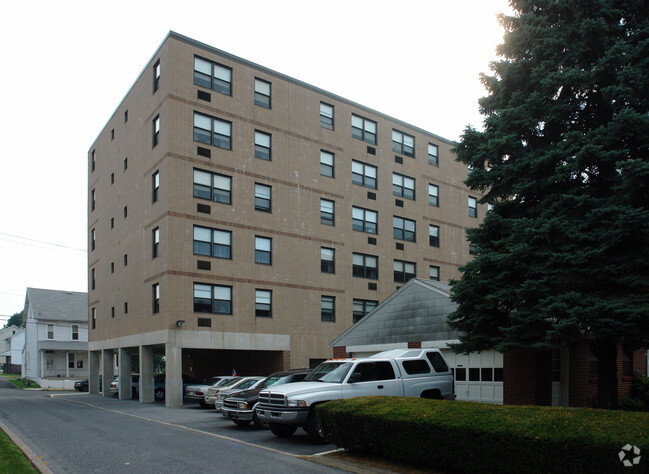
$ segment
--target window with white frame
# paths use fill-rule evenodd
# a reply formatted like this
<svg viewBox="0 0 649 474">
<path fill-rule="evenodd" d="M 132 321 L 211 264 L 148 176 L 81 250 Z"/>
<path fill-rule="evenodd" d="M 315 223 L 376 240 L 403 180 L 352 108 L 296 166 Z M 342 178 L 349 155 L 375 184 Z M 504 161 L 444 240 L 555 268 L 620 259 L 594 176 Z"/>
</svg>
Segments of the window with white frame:
<svg viewBox="0 0 649 474">
<path fill-rule="evenodd" d="M 321 321 L 326 322 L 335 322 L 335 296 L 321 295 Z"/>
<path fill-rule="evenodd" d="M 331 274 L 335 273 L 335 249 L 331 248 L 321 247 L 321 272 L 324 273 L 331 273 Z"/>
<path fill-rule="evenodd" d="M 255 239 L 255 263 L 270 265 L 272 264 L 271 252 L 272 244 L 272 240 L 268 238 L 256 236 Z"/>
<path fill-rule="evenodd" d="M 271 159 L 271 135 L 259 131 L 255 131 L 255 157 L 265 160 L 270 161 Z"/>
<path fill-rule="evenodd" d="M 93 228 L 91 231 L 91 240 L 90 238 L 91 244 L 91 251 L 94 251 L 96 247 L 96 230 Z"/>
<path fill-rule="evenodd" d="M 231 259 L 231 246 L 232 236 L 230 231 L 221 230 L 197 226 L 194 226 L 193 233 L 193 251 L 194 255 L 199 255 L 227 259 Z"/>
<path fill-rule="evenodd" d="M 429 200 L 429 204 L 432 206 L 439 207 L 439 188 L 438 186 L 433 184 L 429 184 L 428 187 Z"/>
<path fill-rule="evenodd" d="M 378 279 L 378 257 L 373 255 L 369 255 L 358 253 L 353 253 L 353 277 L 372 279 Z"/>
<path fill-rule="evenodd" d="M 429 269 L 429 276 L 430 280 L 439 281 L 440 281 L 440 268 L 437 266 L 430 266 Z"/>
<path fill-rule="evenodd" d="M 159 60 L 154 63 L 153 70 L 153 91 L 154 93 L 159 89 L 160 85 L 161 71 L 160 60 Z"/>
<path fill-rule="evenodd" d="M 79 326 L 77 325 L 72 325 L 72 340 L 79 340 Z"/>
<path fill-rule="evenodd" d="M 416 223 L 415 221 L 396 216 L 393 216 L 393 235 L 395 239 L 408 241 L 412 242 L 416 242 Z"/>
<path fill-rule="evenodd" d="M 405 155 L 411 157 L 415 157 L 415 138 L 412 136 L 399 131 L 392 129 L 392 148 L 394 152 Z"/>
<path fill-rule="evenodd" d="M 254 101 L 255 105 L 269 109 L 271 108 L 271 83 L 257 78 L 255 78 L 255 84 Z"/>
<path fill-rule="evenodd" d="M 194 169 L 193 180 L 193 196 L 197 198 L 205 199 L 226 204 L 231 204 L 231 185 L 232 178 L 228 176 L 217 174 L 196 169 Z"/>
<path fill-rule="evenodd" d="M 159 141 L 160 127 L 160 119 L 159 115 L 153 119 L 152 124 L 152 147 L 156 147 Z"/>
<path fill-rule="evenodd" d="M 47 339 L 54 339 L 54 325 L 52 324 L 48 324 L 47 327 Z"/>
<path fill-rule="evenodd" d="M 377 189 L 377 167 L 358 161 L 352 160 L 352 183 L 357 185 L 366 187 L 372 189 Z"/>
<path fill-rule="evenodd" d="M 429 227 L 429 245 L 433 247 L 439 247 L 440 245 L 440 230 L 439 226 L 430 224 Z"/>
<path fill-rule="evenodd" d="M 397 173 L 393 173 L 393 195 L 407 199 L 414 200 L 415 198 L 415 179 Z"/>
<path fill-rule="evenodd" d="M 352 114 L 351 121 L 352 137 L 375 145 L 377 142 L 377 123 L 358 115 Z"/>
<path fill-rule="evenodd" d="M 478 217 L 477 206 L 477 198 L 468 196 L 468 204 L 469 216 L 472 217 L 476 218 Z"/>
<path fill-rule="evenodd" d="M 334 154 L 328 151 L 320 150 L 320 174 L 324 176 L 330 177 L 334 178 Z"/>
<path fill-rule="evenodd" d="M 334 214 L 335 205 L 334 201 L 324 199 L 320 199 L 320 213 L 321 223 L 327 225 L 331 225 L 331 226 L 335 225 Z"/>
<path fill-rule="evenodd" d="M 210 145 L 229 150 L 231 149 L 231 122 L 220 120 L 210 116 L 194 112 L 194 118 L 193 137 L 194 141 Z"/>
<path fill-rule="evenodd" d="M 358 207 L 352 207 L 352 229 L 358 231 L 373 234 L 377 234 L 378 230 L 378 212 Z"/>
<path fill-rule="evenodd" d="M 334 106 L 321 102 L 320 105 L 320 126 L 327 129 L 332 130 L 334 129 Z"/>
<path fill-rule="evenodd" d="M 157 315 L 160 311 L 160 287 L 159 283 L 156 283 L 152 285 L 152 313 Z"/>
<path fill-rule="evenodd" d="M 378 305 L 378 301 L 373 300 L 357 299 L 353 299 L 353 323 L 357 323 L 359 321 L 367 314 L 375 309 Z"/>
<path fill-rule="evenodd" d="M 265 317 L 269 318 L 272 317 L 272 292 L 269 290 L 255 289 L 255 317 Z"/>
<path fill-rule="evenodd" d="M 436 166 L 439 166 L 438 153 L 438 146 L 431 143 L 428 143 L 428 160 L 429 164 Z"/>
<path fill-rule="evenodd" d="M 152 176 L 152 202 L 154 203 L 158 201 L 159 197 L 160 180 L 160 176 L 159 171 L 155 171 Z"/>
<path fill-rule="evenodd" d="M 225 95 L 231 96 L 232 74 L 232 69 L 228 67 L 199 57 L 195 56 L 194 61 L 194 84 L 203 87 L 210 89 Z"/>
<path fill-rule="evenodd" d="M 414 262 L 410 262 L 398 260 L 394 260 L 394 281 L 400 283 L 405 283 L 416 276 L 416 265 Z"/>
<path fill-rule="evenodd" d="M 267 212 L 271 212 L 271 197 L 272 187 L 268 186 L 257 183 L 255 183 L 255 195 L 254 199 L 255 209 L 261 211 Z"/>
<path fill-rule="evenodd" d="M 228 286 L 212 285 L 208 284 L 194 283 L 194 293 L 193 300 L 194 312 L 203 313 L 232 314 L 232 287 Z"/>
<path fill-rule="evenodd" d="M 159 255 L 160 233 L 160 230 L 158 226 L 152 230 L 152 258 L 157 258 Z"/>
</svg>

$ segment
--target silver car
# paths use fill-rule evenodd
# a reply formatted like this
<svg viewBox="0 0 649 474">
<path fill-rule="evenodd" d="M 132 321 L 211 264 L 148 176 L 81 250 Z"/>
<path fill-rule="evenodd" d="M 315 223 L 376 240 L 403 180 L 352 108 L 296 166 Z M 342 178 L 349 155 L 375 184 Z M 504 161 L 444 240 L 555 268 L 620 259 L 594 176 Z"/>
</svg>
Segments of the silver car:
<svg viewBox="0 0 649 474">
<path fill-rule="evenodd" d="M 256 387 L 259 383 L 267 377 L 261 376 L 251 376 L 247 377 L 243 377 L 243 379 L 228 388 L 225 388 L 218 391 L 214 404 L 217 411 L 220 411 L 223 406 L 224 399 L 230 396 L 245 390 L 257 388 Z"/>
<path fill-rule="evenodd" d="M 201 407 L 206 408 L 209 406 L 205 404 L 205 396 L 210 386 L 237 378 L 233 376 L 215 376 L 206 379 L 200 384 L 187 385 L 185 389 L 184 396 L 185 401 L 193 401 L 199 403 Z"/>
</svg>

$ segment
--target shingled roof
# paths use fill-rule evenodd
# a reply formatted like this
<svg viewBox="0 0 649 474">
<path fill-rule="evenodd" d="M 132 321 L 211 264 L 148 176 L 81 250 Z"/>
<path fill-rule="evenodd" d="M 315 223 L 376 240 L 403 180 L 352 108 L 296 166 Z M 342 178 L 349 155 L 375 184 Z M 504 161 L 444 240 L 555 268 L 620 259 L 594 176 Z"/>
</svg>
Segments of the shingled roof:
<svg viewBox="0 0 649 474">
<path fill-rule="evenodd" d="M 27 288 L 26 302 L 25 307 L 31 306 L 31 312 L 36 320 L 60 321 L 75 322 L 88 322 L 88 306 L 87 293 L 33 288 Z M 27 312 L 25 312 L 24 318 L 27 318 Z"/>
</svg>

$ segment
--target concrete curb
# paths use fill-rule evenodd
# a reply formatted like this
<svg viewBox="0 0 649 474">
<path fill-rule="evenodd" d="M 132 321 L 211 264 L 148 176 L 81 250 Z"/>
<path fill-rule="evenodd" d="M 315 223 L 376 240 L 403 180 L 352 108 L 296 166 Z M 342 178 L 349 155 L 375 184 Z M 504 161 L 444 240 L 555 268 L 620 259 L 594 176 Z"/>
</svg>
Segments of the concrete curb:
<svg viewBox="0 0 649 474">
<path fill-rule="evenodd" d="M 17 435 L 10 430 L 5 424 L 0 421 L 0 429 L 6 433 L 8 437 L 12 440 L 31 462 L 37 470 L 43 474 L 53 474 L 51 470 L 47 466 L 40 458 L 36 456 L 34 452 L 24 443 L 20 439 Z"/>
</svg>

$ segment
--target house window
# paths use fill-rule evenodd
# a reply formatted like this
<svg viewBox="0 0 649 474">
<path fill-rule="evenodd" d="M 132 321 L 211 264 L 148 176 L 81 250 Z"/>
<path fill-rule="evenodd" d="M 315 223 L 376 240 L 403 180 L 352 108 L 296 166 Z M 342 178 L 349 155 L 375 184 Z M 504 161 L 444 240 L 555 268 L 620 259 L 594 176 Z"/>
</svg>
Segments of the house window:
<svg viewBox="0 0 649 474">
<path fill-rule="evenodd" d="M 158 226 L 156 228 L 152 230 L 152 258 L 155 258 L 159 256 L 160 231 Z"/>
<path fill-rule="evenodd" d="M 194 171 L 193 190 L 193 196 L 197 198 L 206 199 L 226 204 L 231 204 L 231 184 L 232 178 L 228 176 L 207 172 L 195 169 Z"/>
<path fill-rule="evenodd" d="M 225 95 L 231 96 L 232 69 L 223 65 L 209 61 L 199 57 L 194 57 L 194 84 L 203 87 L 210 89 Z"/>
<path fill-rule="evenodd" d="M 72 325 L 72 340 L 78 340 L 79 338 L 79 326 L 77 325 Z"/>
<path fill-rule="evenodd" d="M 320 105 L 320 126 L 327 129 L 332 130 L 334 129 L 334 106 L 321 102 Z"/>
<path fill-rule="evenodd" d="M 92 308 L 91 311 L 91 328 L 94 329 L 96 328 L 96 308 Z"/>
<path fill-rule="evenodd" d="M 321 272 L 324 273 L 331 273 L 331 274 L 335 273 L 335 249 L 323 247 L 321 247 Z"/>
<path fill-rule="evenodd" d="M 160 288 L 159 283 L 157 283 L 152 285 L 152 296 L 153 300 L 152 309 L 153 314 L 158 314 L 160 310 Z"/>
<path fill-rule="evenodd" d="M 367 255 L 358 253 L 353 253 L 353 276 L 355 277 L 371 279 L 378 279 L 378 256 Z"/>
<path fill-rule="evenodd" d="M 94 251 L 96 246 L 96 230 L 93 228 L 91 231 L 91 251 Z"/>
<path fill-rule="evenodd" d="M 324 176 L 330 177 L 334 178 L 334 154 L 323 150 L 321 150 L 320 155 L 320 174 Z"/>
<path fill-rule="evenodd" d="M 439 166 L 438 157 L 438 146 L 430 143 L 428 143 L 428 160 L 429 164 L 436 166 Z"/>
<path fill-rule="evenodd" d="M 469 216 L 472 217 L 476 218 L 478 217 L 477 208 L 477 199 L 473 197 L 468 197 L 468 204 Z"/>
<path fill-rule="evenodd" d="M 91 192 L 90 201 L 91 199 L 90 207 L 91 205 L 91 211 L 93 211 L 95 210 L 96 202 L 96 194 L 95 189 L 92 189 Z"/>
<path fill-rule="evenodd" d="M 364 232 L 372 234 L 377 234 L 378 228 L 377 221 L 378 223 L 378 215 L 376 211 L 374 211 L 356 207 L 352 207 L 352 229 L 358 231 Z"/>
<path fill-rule="evenodd" d="M 430 266 L 429 269 L 429 276 L 430 280 L 439 281 L 440 281 L 440 268 L 437 266 Z"/>
<path fill-rule="evenodd" d="M 255 86 L 254 101 L 255 105 L 269 109 L 271 108 L 271 83 L 257 78 L 255 78 Z"/>
<path fill-rule="evenodd" d="M 158 201 L 159 196 L 160 180 L 159 171 L 156 171 L 152 176 L 152 202 L 154 203 Z"/>
<path fill-rule="evenodd" d="M 73 369 L 74 367 L 75 356 L 74 353 L 68 353 L 68 368 Z"/>
<path fill-rule="evenodd" d="M 408 156 L 413 157 L 415 156 L 415 138 L 412 136 L 398 131 L 393 129 L 392 134 L 392 148 L 394 152 Z"/>
<path fill-rule="evenodd" d="M 393 195 L 407 199 L 414 200 L 415 198 L 415 179 L 402 175 L 393 172 Z"/>
<path fill-rule="evenodd" d="M 353 323 L 357 323 L 359 321 L 368 313 L 374 310 L 378 305 L 378 301 L 371 300 L 357 299 L 353 299 Z"/>
<path fill-rule="evenodd" d="M 269 318 L 272 317 L 272 292 L 268 290 L 261 290 L 257 289 L 255 292 L 255 317 L 265 317 Z"/>
<path fill-rule="evenodd" d="M 373 144 L 377 144 L 377 126 L 376 122 L 367 119 L 358 115 L 352 114 L 351 119 L 352 137 Z"/>
<path fill-rule="evenodd" d="M 270 265 L 272 264 L 271 253 L 272 241 L 270 238 L 260 237 L 256 236 L 255 239 L 255 263 Z"/>
<path fill-rule="evenodd" d="M 159 89 L 160 85 L 161 69 L 160 64 L 160 60 L 156 61 L 153 67 L 153 91 L 154 93 Z"/>
<path fill-rule="evenodd" d="M 196 226 L 194 226 L 194 240 L 193 245 L 194 251 L 194 255 L 200 255 L 226 259 L 231 259 L 231 232 Z"/>
<path fill-rule="evenodd" d="M 78 369 L 82 369 L 83 367 L 83 360 L 78 360 L 77 363 L 77 367 Z"/>
<path fill-rule="evenodd" d="M 469 254 L 472 255 L 477 255 L 477 245 L 473 243 L 470 243 L 469 246 Z"/>
<path fill-rule="evenodd" d="M 335 322 L 335 297 L 331 296 L 321 295 L 321 321 L 326 322 Z"/>
<path fill-rule="evenodd" d="M 394 281 L 400 283 L 405 283 L 416 276 L 416 264 L 413 262 L 409 262 L 398 260 L 394 260 Z"/>
<path fill-rule="evenodd" d="M 432 206 L 439 207 L 439 188 L 437 185 L 429 184 L 428 187 L 429 200 L 429 204 Z"/>
<path fill-rule="evenodd" d="M 54 339 L 54 325 L 52 324 L 48 324 L 47 327 L 47 339 Z"/>
<path fill-rule="evenodd" d="M 324 199 L 320 199 L 320 211 L 321 223 L 327 225 L 334 226 L 334 208 L 335 204 L 334 201 Z"/>
<path fill-rule="evenodd" d="M 254 201 L 255 205 L 255 209 L 260 211 L 271 212 L 271 187 L 264 185 L 255 183 L 255 196 Z"/>
<path fill-rule="evenodd" d="M 352 183 L 357 185 L 366 187 L 372 189 L 377 189 L 377 167 L 361 162 L 352 160 Z"/>
<path fill-rule="evenodd" d="M 194 112 L 193 140 L 198 142 L 229 150 L 231 149 L 231 124 L 232 123 Z"/>
<path fill-rule="evenodd" d="M 255 131 L 255 157 L 266 160 L 271 161 L 271 135 L 261 132 Z"/>
<path fill-rule="evenodd" d="M 416 222 L 412 220 L 407 219 L 395 216 L 393 216 L 393 235 L 395 239 L 408 241 L 411 242 L 416 242 Z"/>
<path fill-rule="evenodd" d="M 91 289 L 94 290 L 96 289 L 96 284 L 95 275 L 96 273 L 94 268 L 92 269 L 91 270 Z"/>
<path fill-rule="evenodd" d="M 203 313 L 232 314 L 232 288 L 229 286 L 223 286 L 194 283 L 194 312 Z"/>
<path fill-rule="evenodd" d="M 152 124 L 152 147 L 156 147 L 159 141 L 160 125 L 160 119 L 159 115 L 153 119 Z"/>
<path fill-rule="evenodd" d="M 429 245 L 433 247 L 439 247 L 440 245 L 440 232 L 439 226 L 434 225 L 430 224 L 432 225 L 429 225 Z"/>
</svg>

